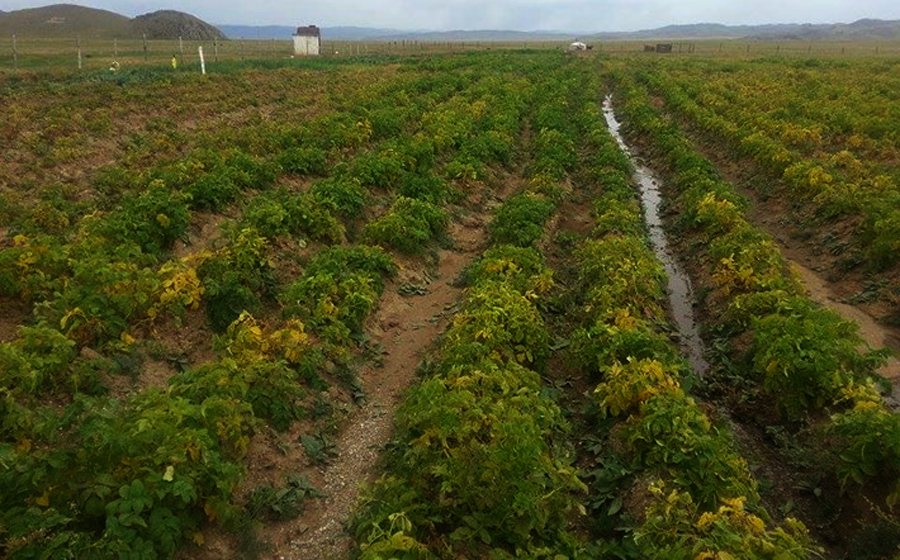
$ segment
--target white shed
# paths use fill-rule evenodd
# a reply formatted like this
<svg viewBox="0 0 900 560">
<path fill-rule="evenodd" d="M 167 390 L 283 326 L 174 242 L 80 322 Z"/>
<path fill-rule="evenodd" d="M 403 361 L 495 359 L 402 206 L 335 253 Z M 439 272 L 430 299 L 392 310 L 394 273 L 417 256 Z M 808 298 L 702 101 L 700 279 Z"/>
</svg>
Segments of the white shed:
<svg viewBox="0 0 900 560">
<path fill-rule="evenodd" d="M 296 32 L 293 36 L 294 56 L 317 56 L 320 52 L 320 30 L 315 24 L 303 27 L 298 27 Z"/>
</svg>

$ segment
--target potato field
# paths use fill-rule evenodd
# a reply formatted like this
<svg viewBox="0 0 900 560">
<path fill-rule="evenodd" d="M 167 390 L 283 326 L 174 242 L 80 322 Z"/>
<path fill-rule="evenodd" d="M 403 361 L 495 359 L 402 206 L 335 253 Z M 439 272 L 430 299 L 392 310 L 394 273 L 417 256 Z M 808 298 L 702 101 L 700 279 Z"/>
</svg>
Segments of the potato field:
<svg viewBox="0 0 900 560">
<path fill-rule="evenodd" d="M 900 423 L 893 388 L 900 375 L 900 61 L 883 57 L 667 56 L 500 49 L 475 52 L 230 62 L 210 66 L 210 74 L 150 66 L 73 74 L 53 70 L 0 72 L 0 557 L 14 559 L 286 558 L 291 559 L 718 559 L 900 559 Z M 683 274 L 697 340 L 681 329 L 669 280 Z M 635 176 L 651 168 L 659 216 Z M 692 344 L 706 362 L 700 370 L 685 348 Z"/>
</svg>

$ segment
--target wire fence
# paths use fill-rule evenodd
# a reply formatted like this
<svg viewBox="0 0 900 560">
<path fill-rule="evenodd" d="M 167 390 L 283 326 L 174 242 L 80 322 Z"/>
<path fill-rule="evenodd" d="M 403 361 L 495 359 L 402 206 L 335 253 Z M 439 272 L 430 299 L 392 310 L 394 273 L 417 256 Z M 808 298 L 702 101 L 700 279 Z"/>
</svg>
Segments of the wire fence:
<svg viewBox="0 0 900 560">
<path fill-rule="evenodd" d="M 42 70 L 49 69 L 98 70 L 116 66 L 173 64 L 182 67 L 186 65 L 200 67 L 198 47 L 202 47 L 207 64 L 213 65 L 220 61 L 289 58 L 293 56 L 293 42 L 289 39 L 241 39 L 194 41 L 184 40 L 102 39 L 40 39 L 11 37 L 0 37 L 0 69 Z M 321 42 L 320 55 L 324 57 L 451 52 L 500 48 L 563 48 L 568 42 L 449 42 L 400 40 L 394 41 L 335 41 L 326 39 Z"/>
<path fill-rule="evenodd" d="M 55 70 L 66 69 L 87 71 L 138 65 L 174 65 L 182 68 L 200 66 L 198 47 L 202 47 L 207 64 L 212 70 L 219 61 L 262 59 L 284 59 L 293 57 L 293 42 L 289 39 L 241 39 L 197 41 L 181 40 L 107 39 L 40 39 L 9 36 L 0 38 L 0 70 Z M 765 56 L 851 57 L 862 56 L 900 57 L 900 41 L 782 41 L 703 40 L 666 42 L 672 45 L 672 53 L 646 52 L 648 56 L 758 57 Z M 338 41 L 323 39 L 320 50 L 321 57 L 339 57 L 373 55 L 406 55 L 493 49 L 566 49 L 569 41 L 427 41 L 407 40 L 385 41 Z M 641 53 L 658 42 L 645 40 L 641 41 L 590 41 L 591 53 L 620 54 Z"/>
</svg>

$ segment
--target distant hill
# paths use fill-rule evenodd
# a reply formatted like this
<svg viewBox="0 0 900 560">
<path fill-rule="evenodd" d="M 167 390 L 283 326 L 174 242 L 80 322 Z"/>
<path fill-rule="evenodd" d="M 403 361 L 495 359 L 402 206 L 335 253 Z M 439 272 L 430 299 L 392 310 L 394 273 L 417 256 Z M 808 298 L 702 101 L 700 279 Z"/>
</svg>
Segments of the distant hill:
<svg viewBox="0 0 900 560">
<path fill-rule="evenodd" d="M 148 39 L 165 39 L 181 37 L 186 40 L 199 40 L 226 39 L 225 34 L 215 27 L 189 14 L 171 10 L 162 10 L 138 16 L 132 20 L 132 24 L 137 34 L 145 33 Z"/>
<path fill-rule="evenodd" d="M 810 24 L 796 25 L 793 29 L 758 33 L 751 35 L 752 38 L 763 39 L 838 40 L 852 40 L 895 39 L 900 38 L 900 20 L 861 19 L 849 24 L 826 24 L 814 25 Z"/>
<path fill-rule="evenodd" d="M 0 15 L 0 35 L 5 37 L 15 34 L 19 37 L 65 38 L 126 38 L 132 35 L 131 20 L 124 16 L 109 11 L 66 4 L 61 4 L 44 7 L 11 11 Z"/>
<path fill-rule="evenodd" d="M 414 31 L 378 28 L 367 28 L 347 26 L 322 27 L 321 32 L 323 40 L 343 40 L 347 41 L 358 40 L 383 41 L 408 40 L 433 41 L 475 41 L 568 40 L 579 35 L 560 31 L 518 31 L 496 30 L 462 30 L 440 31 L 418 30 Z M 280 26 L 253 26 L 221 24 L 217 26 L 230 38 L 263 39 L 281 39 L 288 38 L 296 31 L 296 27 Z"/>
<path fill-rule="evenodd" d="M 18 37 L 53 38 L 118 38 L 123 39 L 140 37 L 142 32 L 147 33 L 148 38 L 161 39 L 174 39 L 180 35 L 186 39 L 197 39 L 226 38 L 219 30 L 191 15 L 175 11 L 159 11 L 132 19 L 110 11 L 67 4 L 57 4 L 48 6 L 0 13 L 0 36 L 7 37 L 15 33 Z"/>
<path fill-rule="evenodd" d="M 527 41 L 538 41 L 571 40 L 581 35 L 572 33 L 552 31 L 521 31 L 499 30 L 453 30 L 449 31 L 435 31 L 412 33 L 402 33 L 373 38 L 383 40 L 410 40 L 433 41 L 500 41 L 504 42 Z"/>
<path fill-rule="evenodd" d="M 729 26 L 720 24 L 706 23 L 683 25 L 672 25 L 654 29 L 631 32 L 591 34 L 590 39 L 601 40 L 680 39 L 726 38 L 741 39 L 747 38 L 764 40 L 777 39 L 819 40 L 864 39 L 881 39 L 900 38 L 900 20 L 862 19 L 849 24 L 838 23 L 834 24 L 772 24 L 748 26 L 744 25 Z"/>
<path fill-rule="evenodd" d="M 851 23 L 809 24 L 726 25 L 711 23 L 673 25 L 652 29 L 629 32 L 580 33 L 559 31 L 467 30 L 440 31 L 350 27 L 322 27 L 322 37 L 326 40 L 409 41 L 502 41 L 509 42 L 582 40 L 586 41 L 707 39 L 820 40 L 900 39 L 900 20 L 861 19 Z M 176 38 L 207 40 L 214 38 L 287 39 L 295 32 L 296 26 L 274 26 L 222 25 L 215 27 L 189 14 L 170 10 L 157 11 L 131 19 L 109 11 L 67 4 L 59 4 L 38 8 L 0 12 L 0 36 L 63 38 L 135 38 L 144 33 L 153 39 Z M 316 22 L 298 22 L 299 25 Z"/>
<path fill-rule="evenodd" d="M 863 19 L 849 24 L 776 24 L 754 25 L 727 25 L 712 23 L 702 23 L 664 26 L 659 28 L 628 32 L 602 32 L 598 33 L 554 31 L 469 30 L 435 31 L 420 30 L 412 31 L 351 27 L 322 27 L 322 39 L 342 40 L 396 41 L 400 40 L 439 41 L 565 41 L 577 39 L 590 41 L 639 40 L 662 39 L 666 40 L 689 39 L 787 39 L 808 40 L 883 39 L 900 38 L 900 20 L 894 21 Z M 219 25 L 220 29 L 230 38 L 265 39 L 289 37 L 297 28 L 286 26 L 263 26 Z"/>
<path fill-rule="evenodd" d="M 296 31 L 297 26 L 278 26 L 274 25 L 266 26 L 232 25 L 223 24 L 216 26 L 231 39 L 243 38 L 248 39 L 287 39 Z M 321 31 L 323 38 L 327 40 L 367 40 L 404 33 L 404 31 L 393 29 L 366 28 L 345 26 L 337 27 L 322 27 Z"/>
<path fill-rule="evenodd" d="M 748 25 L 736 25 L 732 26 L 713 23 L 695 23 L 697 24 L 671 25 L 659 28 L 629 32 L 611 32 L 592 34 L 592 38 L 611 40 L 618 39 L 631 40 L 660 38 L 660 39 L 738 38 L 742 38 L 751 34 L 772 33 L 790 30 L 798 26 L 794 24 L 773 24 L 752 26 Z"/>
</svg>

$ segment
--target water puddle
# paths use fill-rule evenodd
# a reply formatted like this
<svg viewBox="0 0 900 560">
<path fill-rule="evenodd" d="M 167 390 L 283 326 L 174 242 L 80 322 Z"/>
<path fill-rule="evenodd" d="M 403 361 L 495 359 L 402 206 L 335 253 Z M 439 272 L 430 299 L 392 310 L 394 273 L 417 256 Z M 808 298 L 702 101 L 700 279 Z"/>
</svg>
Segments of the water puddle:
<svg viewBox="0 0 900 560">
<path fill-rule="evenodd" d="M 629 157 L 634 169 L 633 178 L 639 189 L 652 248 L 657 258 L 663 265 L 668 277 L 667 291 L 671 313 L 676 323 L 679 335 L 679 343 L 694 372 L 702 378 L 709 369 L 709 365 L 703 356 L 704 348 L 693 312 L 693 293 L 689 279 L 669 251 L 660 215 L 661 196 L 658 189 L 658 181 L 652 171 L 638 161 L 624 141 L 619 130 L 620 125 L 615 116 L 610 95 L 603 101 L 603 113 L 609 130 L 620 148 Z"/>
</svg>

